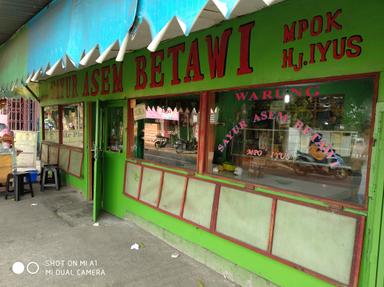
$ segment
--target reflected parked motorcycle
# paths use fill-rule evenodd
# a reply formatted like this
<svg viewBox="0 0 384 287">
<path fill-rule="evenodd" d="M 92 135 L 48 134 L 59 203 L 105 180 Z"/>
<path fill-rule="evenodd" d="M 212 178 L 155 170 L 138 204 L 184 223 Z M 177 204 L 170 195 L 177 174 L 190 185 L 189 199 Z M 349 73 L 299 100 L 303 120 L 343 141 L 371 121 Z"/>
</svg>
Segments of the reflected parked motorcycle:
<svg viewBox="0 0 384 287">
<path fill-rule="evenodd" d="M 335 176 L 338 179 L 344 179 L 351 174 L 351 168 L 346 166 L 344 161 L 340 155 L 334 152 L 333 156 L 320 161 L 316 159 L 309 154 L 297 151 L 297 156 L 294 162 L 293 166 L 294 172 L 298 175 L 305 175 L 308 173 L 314 173 L 331 176 Z"/>
<path fill-rule="evenodd" d="M 164 147 L 168 144 L 168 138 L 165 137 L 160 135 L 157 135 L 155 139 L 154 140 L 154 145 L 157 150 Z"/>
<path fill-rule="evenodd" d="M 197 149 L 197 142 L 196 138 L 194 138 L 190 141 L 182 139 L 178 138 L 180 139 L 177 139 L 174 146 L 176 150 L 177 153 L 182 153 L 185 151 L 196 151 Z"/>
</svg>

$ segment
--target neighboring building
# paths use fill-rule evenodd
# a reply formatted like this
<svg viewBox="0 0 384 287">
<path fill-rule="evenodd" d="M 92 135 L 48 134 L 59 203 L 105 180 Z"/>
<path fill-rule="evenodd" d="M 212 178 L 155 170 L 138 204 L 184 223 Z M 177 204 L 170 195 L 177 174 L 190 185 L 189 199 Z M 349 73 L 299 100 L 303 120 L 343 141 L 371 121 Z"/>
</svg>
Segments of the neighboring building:
<svg viewBox="0 0 384 287">
<path fill-rule="evenodd" d="M 5 106 L 0 111 L 0 122 L 4 122 L 12 130 L 34 131 L 38 131 L 39 127 L 38 126 L 40 110 L 40 106 L 38 102 L 32 100 L 21 98 L 16 99 L 7 99 Z"/>
<path fill-rule="evenodd" d="M 321 286 L 381 287 L 384 281 L 383 226 L 384 23 L 382 20 L 383 1 L 288 0 L 264 9 L 266 1 L 140 1 L 135 9 L 128 9 L 136 1 L 119 1 L 124 9 L 118 9 L 110 2 L 102 7 L 106 16 L 99 26 L 77 25 L 77 34 L 71 25 L 77 22 L 67 15 L 70 1 L 55 1 L 53 6 L 39 14 L 34 23 L 58 28 L 53 19 L 72 19 L 67 28 L 59 21 L 69 47 L 56 62 L 46 54 L 29 55 L 30 50 L 42 52 L 33 41 L 28 48 L 26 69 L 20 72 L 27 82 L 39 80 L 38 98 L 42 107 L 42 162 L 59 163 L 66 183 L 79 189 L 87 199 L 94 201 L 94 221 L 103 210 L 122 218 L 130 214 L 195 244 L 277 286 L 320 287 Z M 127 18 L 124 28 L 115 26 L 111 15 Z M 81 42 L 77 37 L 91 27 L 100 27 Z M 33 22 L 18 37 L 35 33 Z M 81 19 L 81 0 L 73 15 Z M 59 45 L 58 37 L 48 43 Z M 91 7 L 91 12 L 99 11 L 100 7 Z"/>
</svg>

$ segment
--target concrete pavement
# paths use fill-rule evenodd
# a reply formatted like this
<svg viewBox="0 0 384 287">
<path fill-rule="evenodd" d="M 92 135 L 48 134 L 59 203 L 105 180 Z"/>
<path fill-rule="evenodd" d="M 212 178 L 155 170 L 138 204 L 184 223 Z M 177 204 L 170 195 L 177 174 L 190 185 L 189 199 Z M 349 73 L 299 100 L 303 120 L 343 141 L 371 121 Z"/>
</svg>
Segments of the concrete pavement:
<svg viewBox="0 0 384 287">
<path fill-rule="evenodd" d="M 79 193 L 69 188 L 65 188 L 59 191 L 48 190 L 44 193 L 36 192 L 35 198 L 26 195 L 18 202 L 0 196 L 0 287 L 32 286 L 73 286 L 148 287 L 216 287 L 237 286 L 233 283 L 228 281 L 224 277 L 173 248 L 128 220 L 121 220 L 107 214 L 102 215 L 99 226 L 94 226 L 91 220 L 92 204 L 84 200 Z M 138 242 L 139 250 L 131 250 L 131 245 Z M 12 271 L 13 264 L 15 272 L 21 272 L 24 265 L 24 272 L 18 275 Z M 176 258 L 172 258 L 172 254 L 180 255 Z M 23 264 L 14 265 L 15 261 Z"/>
</svg>

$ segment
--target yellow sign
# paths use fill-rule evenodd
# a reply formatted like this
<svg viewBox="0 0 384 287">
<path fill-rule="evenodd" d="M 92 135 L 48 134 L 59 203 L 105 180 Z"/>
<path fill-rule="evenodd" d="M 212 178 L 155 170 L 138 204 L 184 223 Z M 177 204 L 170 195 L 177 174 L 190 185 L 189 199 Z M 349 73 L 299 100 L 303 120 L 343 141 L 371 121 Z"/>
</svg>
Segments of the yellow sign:
<svg viewBox="0 0 384 287">
<path fill-rule="evenodd" d="M 139 104 L 135 106 L 134 111 L 134 120 L 138 120 L 145 119 L 146 117 L 146 109 L 145 104 Z"/>
</svg>

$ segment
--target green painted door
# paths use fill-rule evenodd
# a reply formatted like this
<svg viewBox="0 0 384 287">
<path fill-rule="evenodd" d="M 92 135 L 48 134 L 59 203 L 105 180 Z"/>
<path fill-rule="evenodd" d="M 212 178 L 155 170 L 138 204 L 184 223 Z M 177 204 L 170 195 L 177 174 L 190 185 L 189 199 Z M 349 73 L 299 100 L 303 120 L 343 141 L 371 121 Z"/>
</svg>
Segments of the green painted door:
<svg viewBox="0 0 384 287">
<path fill-rule="evenodd" d="M 384 172 L 383 174 L 384 166 L 384 102 L 379 102 L 376 106 L 374 137 L 374 143 L 372 147 L 369 190 L 368 203 L 369 207 L 364 240 L 363 258 L 362 265 L 360 272 L 360 282 L 359 287 L 380 287 L 384 286 Z"/>
<path fill-rule="evenodd" d="M 97 221 L 97 220 L 102 208 L 102 195 L 101 197 L 102 189 L 101 183 L 102 177 L 101 173 L 102 155 L 102 139 L 103 121 L 104 123 L 103 117 L 104 111 L 99 100 L 98 99 L 96 103 L 95 116 L 95 123 L 94 121 L 95 129 L 94 136 L 95 140 L 95 144 L 93 152 L 94 159 L 93 190 L 93 221 Z"/>
<path fill-rule="evenodd" d="M 378 103 L 376 107 L 376 114 L 375 133 L 374 137 L 376 140 L 374 147 L 374 153 L 372 157 L 373 162 L 371 176 L 373 182 L 375 187 L 375 193 L 370 193 L 371 203 L 370 209 L 367 235 L 372 237 L 370 246 L 372 249 L 369 268 L 370 280 L 368 285 L 365 281 L 361 286 L 370 286 L 379 287 L 384 286 L 384 202 L 384 180 L 383 178 L 384 162 L 384 103 Z"/>
<path fill-rule="evenodd" d="M 111 207 L 118 205 L 117 199 L 117 195 L 123 192 L 124 176 L 124 169 L 126 156 L 127 136 L 126 138 L 127 116 L 127 101 L 113 101 L 111 102 L 106 102 L 103 107 L 104 111 L 103 128 L 103 137 L 102 151 L 103 151 L 101 176 L 102 186 L 102 208 L 105 210 L 111 210 Z"/>
</svg>

